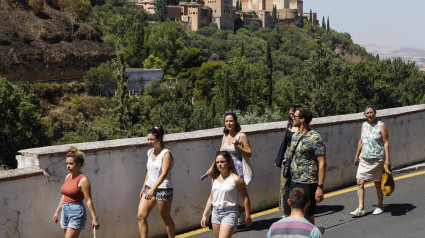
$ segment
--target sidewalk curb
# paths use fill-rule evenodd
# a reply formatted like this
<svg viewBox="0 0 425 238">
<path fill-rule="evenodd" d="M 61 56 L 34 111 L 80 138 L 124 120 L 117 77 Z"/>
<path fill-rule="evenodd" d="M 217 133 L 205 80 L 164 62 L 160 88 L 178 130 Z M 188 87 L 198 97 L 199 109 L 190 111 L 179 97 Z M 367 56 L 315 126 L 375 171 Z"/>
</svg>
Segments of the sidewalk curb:
<svg viewBox="0 0 425 238">
<path fill-rule="evenodd" d="M 393 175 L 397 175 L 407 173 L 409 173 L 413 171 L 421 170 L 425 169 L 425 162 L 423 162 L 410 166 L 402 168 L 396 169 L 393 170 Z"/>
</svg>

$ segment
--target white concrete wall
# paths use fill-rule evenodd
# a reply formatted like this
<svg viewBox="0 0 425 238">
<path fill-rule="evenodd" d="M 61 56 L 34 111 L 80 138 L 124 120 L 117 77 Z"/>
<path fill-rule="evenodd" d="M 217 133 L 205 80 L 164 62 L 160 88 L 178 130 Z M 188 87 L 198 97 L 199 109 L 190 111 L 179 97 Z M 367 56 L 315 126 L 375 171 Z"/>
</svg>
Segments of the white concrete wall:
<svg viewBox="0 0 425 238">
<path fill-rule="evenodd" d="M 66 171 L 64 158 L 68 145 L 28 149 L 19 152 L 24 156 L 18 157 L 20 169 L 5 172 L 0 170 L 0 237 L 43 237 L 47 234 L 51 237 L 60 237 L 64 234 L 59 225 L 52 222 L 52 216 L 57 206 L 60 196 L 60 188 L 63 183 Z M 137 138 L 76 144 L 76 147 L 86 152 L 86 161 L 82 169 L 91 181 L 95 208 L 98 214 L 101 226 L 96 237 L 138 237 L 138 229 L 136 217 L 140 191 L 145 174 L 148 145 L 145 137 Z M 209 180 L 199 181 L 199 177 L 206 171 L 213 161 L 215 152 L 219 149 L 222 135 L 222 128 L 167 135 L 165 135 L 166 147 L 171 150 L 175 158 L 175 162 L 171 177 L 175 186 L 172 213 L 178 231 L 198 227 L 204 205 L 209 194 L 210 184 Z M 361 125 L 364 120 L 362 113 L 314 119 L 311 126 L 323 136 L 327 149 L 327 172 L 325 187 L 327 191 L 354 184 L 356 168 L 353 162 Z M 242 126 L 242 131 L 247 133 L 253 150 L 251 162 L 257 176 L 248 188 L 253 209 L 258 210 L 276 206 L 278 201 L 280 170 L 274 166 L 274 160 L 282 139 L 286 122 L 277 122 Z M 377 113 L 388 126 L 392 163 L 395 168 L 425 160 L 425 105 L 407 107 L 381 110 Z M 165 229 L 156 207 L 149 218 L 150 235 L 157 236 L 165 233 Z M 90 237 L 91 229 L 85 229 L 81 237 Z M 86 226 L 90 227 L 91 219 L 89 214 Z"/>
</svg>

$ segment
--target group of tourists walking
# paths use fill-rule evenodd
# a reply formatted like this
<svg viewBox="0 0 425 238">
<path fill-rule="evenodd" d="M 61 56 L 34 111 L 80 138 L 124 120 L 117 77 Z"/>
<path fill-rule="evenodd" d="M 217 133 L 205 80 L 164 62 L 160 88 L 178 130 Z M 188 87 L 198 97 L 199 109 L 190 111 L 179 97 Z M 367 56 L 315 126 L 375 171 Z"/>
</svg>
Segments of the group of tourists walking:
<svg viewBox="0 0 425 238">
<path fill-rule="evenodd" d="M 279 205 L 284 215 L 282 219 L 272 225 L 266 237 L 321 237 L 322 233 L 315 225 L 314 217 L 317 203 L 323 202 L 326 167 L 326 150 L 324 142 L 320 134 L 308 127 L 313 117 L 310 110 L 295 104 L 290 106 L 288 123 L 284 137 L 275 162 L 275 166 L 282 168 Z M 210 176 L 212 180 L 211 191 L 200 221 L 202 228 L 207 226 L 209 213 L 211 212 L 211 222 L 215 237 L 223 238 L 232 236 L 238 224 L 244 224 L 248 227 L 252 225 L 250 201 L 246 186 L 250 172 L 244 170 L 244 158 L 250 157 L 252 152 L 247 135 L 242 132 L 235 113 L 225 113 L 223 135 L 220 148 L 205 176 Z M 171 176 L 174 160 L 172 153 L 165 148 L 163 139 L 164 131 L 160 125 L 147 130 L 147 139 L 151 148 L 147 153 L 147 169 L 140 195 L 140 200 L 137 214 L 140 236 L 148 238 L 148 217 L 153 208 L 157 205 L 166 229 L 168 237 L 175 237 L 175 225 L 171 215 L 171 209 L 173 197 L 173 185 Z M 375 107 L 371 104 L 366 104 L 364 111 L 367 121 L 362 125 L 361 136 L 354 162 L 358 169 L 357 176 L 359 207 L 350 214 L 357 216 L 365 215 L 364 204 L 364 181 L 374 180 L 378 196 L 378 206 L 372 214 L 379 214 L 383 212 L 382 204 L 383 197 L 380 185 L 380 175 L 384 164 L 390 164 L 387 128 L 383 122 L 377 120 Z M 61 228 L 65 230 L 65 237 L 78 237 L 86 222 L 86 210 L 82 202 L 85 197 L 92 219 L 92 229 L 98 229 L 99 225 L 92 199 L 90 181 L 80 170 L 84 162 L 84 153 L 71 146 L 66 156 L 66 165 L 69 172 L 61 189 L 62 196 L 53 218 L 56 224 L 59 220 L 59 212 Z"/>
</svg>

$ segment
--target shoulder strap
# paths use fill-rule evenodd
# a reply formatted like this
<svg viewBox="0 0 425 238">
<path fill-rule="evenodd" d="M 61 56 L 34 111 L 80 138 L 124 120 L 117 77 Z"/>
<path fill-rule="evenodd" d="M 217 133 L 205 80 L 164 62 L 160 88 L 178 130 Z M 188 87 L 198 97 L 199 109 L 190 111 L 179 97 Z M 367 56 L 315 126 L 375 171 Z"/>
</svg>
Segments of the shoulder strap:
<svg viewBox="0 0 425 238">
<path fill-rule="evenodd" d="M 309 129 L 302 135 L 301 136 L 298 140 L 295 147 L 294 148 L 293 152 L 292 150 L 292 155 L 291 159 L 292 159 L 295 153 L 297 147 L 299 143 L 302 139 L 304 136 L 305 135 L 311 131 L 311 129 Z"/>
</svg>

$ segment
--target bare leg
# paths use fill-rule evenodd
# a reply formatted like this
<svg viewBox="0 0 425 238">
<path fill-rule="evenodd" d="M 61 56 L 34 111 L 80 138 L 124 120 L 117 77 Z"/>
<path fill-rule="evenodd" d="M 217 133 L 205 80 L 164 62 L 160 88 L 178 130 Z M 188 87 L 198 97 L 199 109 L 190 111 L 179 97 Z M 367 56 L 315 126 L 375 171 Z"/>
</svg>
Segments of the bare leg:
<svg viewBox="0 0 425 238">
<path fill-rule="evenodd" d="M 219 233 L 219 238 L 228 238 L 232 237 L 233 234 L 235 229 L 235 226 L 230 226 L 225 224 L 221 224 L 220 226 Z"/>
<path fill-rule="evenodd" d="M 219 237 L 220 229 L 220 224 L 212 224 L 214 236 L 217 238 Z"/>
<path fill-rule="evenodd" d="M 65 234 L 65 238 L 78 238 L 81 231 L 81 229 L 73 229 L 68 227 L 66 230 Z"/>
<path fill-rule="evenodd" d="M 381 189 L 381 181 L 374 181 L 377 193 L 378 201 L 378 207 L 382 208 L 383 206 L 383 193 Z"/>
<path fill-rule="evenodd" d="M 164 221 L 166 228 L 167 233 L 169 238 L 174 238 L 175 236 L 175 225 L 173 220 L 171 216 L 171 209 L 172 201 L 157 201 L 158 205 L 158 208 L 163 221 Z"/>
<path fill-rule="evenodd" d="M 359 206 L 357 207 L 361 210 L 364 210 L 364 197 L 365 193 L 364 186 L 365 181 L 360 179 L 357 179 L 357 191 Z"/>
<path fill-rule="evenodd" d="M 141 238 L 147 238 L 148 236 L 148 226 L 147 219 L 150 213 L 154 207 L 156 203 L 156 199 L 146 200 L 144 195 L 140 200 L 137 217 L 138 219 L 139 230 Z"/>
</svg>

